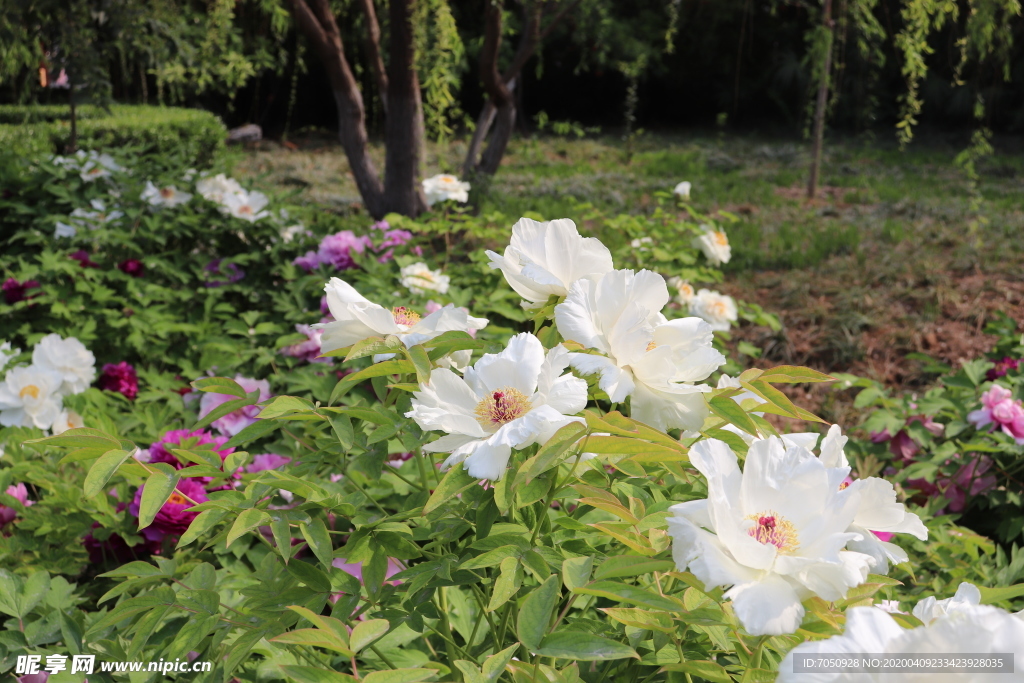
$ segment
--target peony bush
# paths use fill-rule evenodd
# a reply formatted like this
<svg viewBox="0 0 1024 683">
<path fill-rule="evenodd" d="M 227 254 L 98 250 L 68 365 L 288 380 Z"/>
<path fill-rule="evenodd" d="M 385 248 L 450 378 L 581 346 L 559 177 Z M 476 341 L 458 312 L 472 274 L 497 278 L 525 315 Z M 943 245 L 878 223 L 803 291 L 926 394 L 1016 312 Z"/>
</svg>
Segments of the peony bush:
<svg viewBox="0 0 1024 683">
<path fill-rule="evenodd" d="M 689 186 L 666 193 L 650 214 L 612 216 L 581 204 L 579 220 L 474 216 L 459 206 L 469 189 L 453 178 L 430 186 L 447 206 L 419 222 L 392 216 L 371 226 L 283 203 L 224 175 L 82 156 L 98 173 L 43 159 L 18 168 L 17 193 L 2 209 L 22 222 L 7 251 L 0 396 L 0 613 L 0 671 L 14 674 L 19 655 L 90 653 L 105 661 L 209 661 L 209 681 L 467 681 L 553 682 L 802 680 L 791 663 L 802 654 L 963 652 L 1024 656 L 1019 610 L 1024 563 L 911 493 L 909 474 L 870 457 L 905 432 L 919 458 L 921 433 L 991 440 L 1013 455 L 1020 388 L 1013 368 L 956 404 L 963 428 L 915 403 L 916 419 L 868 418 L 890 435 L 866 445 L 793 403 L 779 387 L 836 380 L 812 369 L 789 366 L 745 368 L 727 353 L 728 329 L 741 321 L 778 325 L 770 314 L 712 291 L 730 257 L 726 227 L 693 209 Z M 107 223 L 78 214 L 75 234 L 55 229 L 56 216 L 25 208 L 56 178 L 66 185 L 57 208 L 121 212 Z M 788 418 L 820 426 L 823 432 L 785 432 Z M 990 469 L 977 460 L 971 481 L 984 481 Z"/>
</svg>

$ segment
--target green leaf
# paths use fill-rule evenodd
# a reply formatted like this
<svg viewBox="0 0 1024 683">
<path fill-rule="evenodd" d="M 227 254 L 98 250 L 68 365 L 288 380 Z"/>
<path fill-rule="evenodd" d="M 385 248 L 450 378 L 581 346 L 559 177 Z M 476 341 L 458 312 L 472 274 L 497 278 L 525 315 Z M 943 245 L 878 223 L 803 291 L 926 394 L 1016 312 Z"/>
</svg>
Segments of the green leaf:
<svg viewBox="0 0 1024 683">
<path fill-rule="evenodd" d="M 183 548 L 191 543 L 218 524 L 222 519 L 228 515 L 229 510 L 217 509 L 209 509 L 202 512 L 193 520 L 186 531 L 180 538 L 176 547 Z"/>
<path fill-rule="evenodd" d="M 415 369 L 418 384 L 424 385 L 429 382 L 432 366 L 429 356 L 423 346 L 419 345 L 415 345 L 405 349 L 405 353 L 412 363 Z"/>
<path fill-rule="evenodd" d="M 230 547 L 232 543 L 240 537 L 257 527 L 270 524 L 271 520 L 270 516 L 265 510 L 254 508 L 244 510 L 236 519 L 229 530 L 226 539 L 226 546 Z"/>
<path fill-rule="evenodd" d="M 584 585 L 589 581 L 593 565 L 593 557 L 588 555 L 579 557 L 566 559 L 562 564 L 562 574 L 563 582 L 566 588 L 571 591 L 576 588 Z"/>
<path fill-rule="evenodd" d="M 334 651 L 346 657 L 351 657 L 355 654 L 346 647 L 344 642 L 332 632 L 320 629 L 300 629 L 292 631 L 288 631 L 270 639 L 270 642 L 311 647 L 320 647 Z"/>
<path fill-rule="evenodd" d="M 18 600 L 19 606 L 20 616 L 26 616 L 43 600 L 50 588 L 50 578 L 48 573 L 44 569 L 33 573 L 25 582 Z"/>
<path fill-rule="evenodd" d="M 981 594 L 981 604 L 990 604 L 1012 600 L 1020 596 L 1024 595 L 1024 583 L 1018 585 L 999 587 L 978 587 Z"/>
<path fill-rule="evenodd" d="M 835 381 L 837 379 L 831 376 L 806 367 L 784 365 L 772 368 L 764 371 L 757 379 L 761 381 L 776 383 L 794 383 L 827 382 Z"/>
<path fill-rule="evenodd" d="M 568 631 L 559 631 L 545 637 L 535 654 L 551 657 L 581 661 L 594 661 L 633 658 L 639 659 L 639 655 L 627 645 L 589 633 Z"/>
<path fill-rule="evenodd" d="M 268 420 L 283 416 L 290 413 L 303 412 L 308 412 L 314 410 L 314 404 L 308 400 L 292 396 L 276 396 L 259 412 L 260 419 Z"/>
<path fill-rule="evenodd" d="M 722 396 L 716 396 L 709 398 L 705 394 L 705 400 L 709 407 L 712 413 L 748 433 L 756 437 L 758 436 L 757 426 L 746 411 L 730 397 Z"/>
<path fill-rule="evenodd" d="M 332 405 L 353 387 L 365 381 L 381 376 L 411 374 L 416 370 L 412 362 L 405 360 L 390 360 L 374 364 L 367 368 L 347 376 L 338 382 L 331 394 L 329 402 Z"/>
<path fill-rule="evenodd" d="M 675 569 L 675 563 L 670 560 L 659 560 L 637 555 L 621 555 L 608 557 L 605 561 L 600 563 L 595 572 L 595 579 L 617 578 L 637 576 L 653 572 L 667 572 Z"/>
<path fill-rule="evenodd" d="M 713 661 L 701 660 L 696 660 L 679 663 L 668 664 L 662 668 L 666 671 L 676 671 L 698 676 L 714 683 L 733 683 L 733 680 L 722 666 Z"/>
<path fill-rule="evenodd" d="M 120 465 L 133 455 L 129 452 L 120 450 L 112 450 L 100 456 L 90 468 L 83 485 L 83 490 L 86 497 L 90 498 L 102 492 L 103 488 Z"/>
<path fill-rule="evenodd" d="M 364 648 L 382 637 L 388 632 L 390 625 L 388 621 L 383 619 L 371 619 L 366 621 L 358 622 L 350 635 L 350 647 L 352 651 L 357 653 Z"/>
<path fill-rule="evenodd" d="M 358 683 L 358 679 L 346 674 L 339 672 L 310 666 L 288 665 L 280 664 L 278 667 L 288 681 L 296 681 L 299 683 Z"/>
<path fill-rule="evenodd" d="M 484 662 L 482 668 L 482 673 L 489 683 L 493 683 L 497 681 L 507 665 L 511 660 L 519 646 L 515 644 L 487 658 Z"/>
<path fill-rule="evenodd" d="M 423 509 L 423 514 L 426 515 L 439 508 L 449 500 L 478 482 L 479 480 L 469 475 L 461 463 L 451 467 L 428 500 Z"/>
<path fill-rule="evenodd" d="M 459 565 L 459 569 L 472 570 L 490 567 L 498 565 L 507 558 L 514 557 L 518 558 L 523 554 L 523 550 L 519 547 L 514 545 L 506 545 L 486 552 Z"/>
<path fill-rule="evenodd" d="M 223 394 L 242 398 L 246 398 L 246 392 L 235 380 L 224 377 L 211 377 L 197 380 L 190 383 L 192 387 L 201 392 L 210 392 Z"/>
<path fill-rule="evenodd" d="M 516 558 L 509 557 L 502 561 L 500 565 L 500 574 L 495 582 L 487 608 L 487 612 L 491 612 L 507 602 L 520 588 L 522 577 L 522 566 Z"/>
<path fill-rule="evenodd" d="M 528 460 L 521 468 L 516 478 L 522 478 L 528 483 L 555 465 L 560 459 L 573 445 L 579 441 L 580 435 L 587 431 L 586 426 L 577 422 L 571 422 L 561 428 L 538 450 L 537 454 Z"/>
<path fill-rule="evenodd" d="M 147 478 L 141 498 L 138 521 L 140 530 L 149 526 L 162 507 L 175 490 L 180 477 L 176 471 L 169 471 L 162 469 L 158 469 Z"/>
<path fill-rule="evenodd" d="M 520 641 L 531 651 L 536 651 L 548 628 L 553 609 L 558 602 L 559 592 L 559 580 L 556 575 L 552 575 L 538 587 L 532 591 L 523 601 L 518 613 L 516 631 Z"/>
<path fill-rule="evenodd" d="M 421 669 L 404 668 L 385 671 L 379 671 L 368 674 L 362 679 L 363 683 L 417 683 L 435 677 L 438 672 L 432 669 Z"/>
<path fill-rule="evenodd" d="M 199 429 L 207 426 L 216 420 L 238 409 L 258 403 L 260 394 L 258 390 L 254 390 L 248 394 L 245 398 L 237 398 L 226 402 L 216 407 L 209 413 L 198 420 L 192 429 Z"/>
<path fill-rule="evenodd" d="M 296 561 L 288 564 L 287 568 L 288 572 L 315 592 L 326 593 L 331 591 L 332 587 L 330 577 L 316 566 L 296 558 Z"/>
<path fill-rule="evenodd" d="M 76 428 L 67 430 L 59 435 L 23 441 L 27 444 L 40 444 L 53 447 L 89 448 L 103 448 L 107 450 L 120 447 L 120 441 L 100 430 L 89 428 Z"/>
<path fill-rule="evenodd" d="M 599 581 L 574 589 L 573 592 L 579 594 L 600 596 L 620 602 L 625 602 L 652 609 L 677 612 L 685 611 L 683 604 L 674 598 L 664 597 L 658 594 L 639 587 L 612 581 Z"/>
<path fill-rule="evenodd" d="M 280 423 L 272 420 L 260 419 L 244 428 L 225 443 L 221 448 L 234 448 L 258 439 L 267 435 L 281 427 Z"/>
<path fill-rule="evenodd" d="M 310 523 L 300 523 L 300 531 L 307 542 L 310 548 L 323 565 L 330 571 L 333 560 L 333 545 L 328 531 L 322 519 L 319 517 L 312 519 Z"/>
</svg>

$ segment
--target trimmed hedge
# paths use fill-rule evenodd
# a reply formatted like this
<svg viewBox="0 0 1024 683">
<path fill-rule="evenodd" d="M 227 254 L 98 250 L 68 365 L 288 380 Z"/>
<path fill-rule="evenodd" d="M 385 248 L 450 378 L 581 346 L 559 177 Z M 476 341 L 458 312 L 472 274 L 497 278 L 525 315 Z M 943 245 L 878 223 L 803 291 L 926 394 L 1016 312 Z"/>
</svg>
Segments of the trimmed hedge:
<svg viewBox="0 0 1024 683">
<path fill-rule="evenodd" d="M 181 156 L 187 166 L 206 167 L 225 145 L 226 128 L 216 115 L 201 110 L 180 108 L 128 105 L 112 105 L 109 111 L 93 106 L 79 107 L 77 111 L 78 149 L 109 150 L 130 147 L 141 153 Z M 23 155 L 64 152 L 70 140 L 70 107 L 49 105 L 24 106 L 20 105 L 0 105 L 0 151 Z"/>
</svg>

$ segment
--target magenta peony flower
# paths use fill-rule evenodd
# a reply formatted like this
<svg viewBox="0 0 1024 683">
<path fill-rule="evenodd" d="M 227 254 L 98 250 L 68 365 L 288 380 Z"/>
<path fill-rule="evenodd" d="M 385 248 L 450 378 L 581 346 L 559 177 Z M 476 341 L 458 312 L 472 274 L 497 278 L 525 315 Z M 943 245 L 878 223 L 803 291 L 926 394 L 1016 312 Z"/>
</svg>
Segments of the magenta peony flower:
<svg viewBox="0 0 1024 683">
<path fill-rule="evenodd" d="M 171 465 L 176 469 L 182 469 L 186 465 L 170 452 L 174 448 L 192 449 L 205 444 L 212 444 L 222 461 L 236 449 L 222 447 L 230 438 L 226 436 L 214 436 L 208 432 L 203 430 L 190 431 L 186 429 L 181 430 L 171 430 L 165 433 L 160 441 L 153 443 L 149 450 L 150 457 L 148 462 L 163 462 Z M 191 445 L 183 443 L 190 440 Z"/>
<path fill-rule="evenodd" d="M 977 456 L 960 468 L 952 478 L 944 481 L 943 492 L 950 502 L 948 507 L 951 512 L 962 512 L 967 506 L 968 498 L 976 496 L 994 487 L 997 483 L 997 478 L 991 474 L 985 474 L 994 465 L 990 458 L 983 456 Z"/>
<path fill-rule="evenodd" d="M 351 230 L 345 230 L 338 233 L 324 237 L 321 242 L 317 254 L 319 263 L 330 265 L 339 270 L 351 269 L 356 265 L 352 256 L 352 252 L 363 253 L 367 247 L 372 246 L 372 242 L 368 236 L 357 237 Z"/>
<path fill-rule="evenodd" d="M 332 566 L 341 570 L 356 578 L 361 584 L 365 582 L 362 575 L 362 562 L 356 562 L 350 563 L 344 558 L 337 558 L 332 561 Z M 395 558 L 388 558 L 385 574 L 385 579 L 389 578 L 405 569 Z M 332 595 L 330 599 L 332 603 L 337 602 L 340 597 L 345 592 L 340 592 Z M 393 585 L 399 585 L 402 581 L 384 581 Z"/>
<path fill-rule="evenodd" d="M 308 251 L 304 256 L 297 257 L 293 260 L 293 264 L 303 269 L 308 273 L 316 269 L 321 264 L 316 252 L 312 251 Z"/>
<path fill-rule="evenodd" d="M 160 548 L 150 547 L 155 544 L 142 543 L 133 547 L 129 546 L 125 540 L 119 534 L 111 533 L 106 540 L 100 541 L 90 532 L 83 539 L 83 544 L 88 551 L 91 563 L 97 565 L 105 565 L 108 561 L 114 564 L 121 565 L 148 555 Z M 115 508 L 118 513 L 129 507 L 127 503 L 119 502 Z M 94 530 L 101 527 L 100 522 L 94 522 L 90 527 Z"/>
<path fill-rule="evenodd" d="M 408 231 L 400 229 L 391 229 L 387 221 L 383 220 L 374 224 L 370 229 L 381 231 L 383 239 L 381 243 L 376 249 L 377 251 L 386 250 L 385 253 L 378 257 L 378 262 L 385 263 L 392 259 L 394 254 L 393 247 L 403 246 L 413 239 L 413 234 Z"/>
<path fill-rule="evenodd" d="M 50 674 L 47 672 L 42 670 L 38 673 L 24 675 L 16 679 L 18 683 L 47 683 Z M 66 76 L 62 71 L 62 76 L 66 81 Z M 61 87 L 54 85 L 50 87 Z M 62 87 L 68 87 L 66 85 Z"/>
<path fill-rule="evenodd" d="M 33 505 L 35 502 L 28 499 L 28 492 L 24 483 L 8 486 L 5 492 L 26 507 Z M 13 521 L 17 517 L 18 511 L 14 508 L 6 506 L 0 503 L 0 529 Z"/>
<path fill-rule="evenodd" d="M 216 259 L 208 263 L 204 268 L 204 276 L 208 281 L 204 284 L 208 288 L 214 288 L 238 282 L 245 277 L 245 272 L 233 263 L 222 264 L 222 259 Z M 215 279 L 210 279 L 212 276 L 227 276 L 227 280 Z"/>
<path fill-rule="evenodd" d="M 1024 445 L 1024 406 L 1020 400 L 1013 400 L 1011 391 L 999 385 L 994 385 L 981 396 L 982 408 L 968 414 L 968 421 L 978 429 L 991 425 L 991 430 L 1000 429 L 1005 433 L 1013 437 L 1018 445 Z"/>
<path fill-rule="evenodd" d="M 318 358 L 321 351 L 321 339 L 323 331 L 320 329 L 313 329 L 310 325 L 296 324 L 295 327 L 298 332 L 306 335 L 308 340 L 282 348 L 281 353 L 287 356 L 299 358 L 308 362 L 322 362 L 331 363 L 333 359 L 327 358 Z M 326 319 L 321 322 L 330 322 Z"/>
<path fill-rule="evenodd" d="M 991 381 L 1004 376 L 1011 371 L 1017 371 L 1020 366 L 1021 360 L 1008 357 L 995 361 L 995 367 L 988 370 L 986 374 L 986 379 Z"/>
<path fill-rule="evenodd" d="M 180 535 L 186 531 L 189 525 L 199 513 L 187 510 L 194 505 L 189 499 L 197 504 L 208 501 L 208 497 L 202 484 L 195 479 L 181 479 L 175 490 L 161 508 L 151 525 L 140 532 L 147 540 L 158 542 L 168 535 Z M 135 498 L 128 508 L 129 512 L 137 518 L 139 514 L 141 499 L 145 484 L 136 491 Z"/>
<path fill-rule="evenodd" d="M 245 467 L 245 471 L 252 474 L 268 470 L 276 470 L 288 464 L 293 460 L 289 457 L 268 453 L 255 455 L 252 461 L 249 465 Z"/>
<path fill-rule="evenodd" d="M 117 268 L 123 272 L 133 277 L 142 277 L 144 273 L 144 265 L 140 260 L 134 259 L 128 259 L 117 265 Z"/>
<path fill-rule="evenodd" d="M 23 300 L 32 298 L 36 295 L 26 296 L 26 292 L 31 289 L 40 288 L 40 283 L 35 280 L 27 280 L 20 284 L 15 278 L 11 277 L 3 282 L 2 289 L 5 300 L 7 304 L 14 304 Z"/>
<path fill-rule="evenodd" d="M 212 424 L 220 433 L 229 436 L 233 436 L 256 421 L 261 408 L 255 405 L 243 407 L 217 419 Z M 236 375 L 234 379 L 246 392 L 259 391 L 259 402 L 264 401 L 271 397 L 269 382 L 265 380 L 257 380 Z M 237 397 L 224 394 L 214 393 L 204 393 L 201 399 L 199 417 L 202 418 L 218 406 Z"/>
<path fill-rule="evenodd" d="M 330 317 L 331 321 L 334 318 L 330 316 L 330 311 L 326 296 L 321 296 L 320 307 L 321 314 Z"/>
<path fill-rule="evenodd" d="M 887 428 L 879 432 L 872 432 L 869 437 L 873 444 L 889 442 L 889 450 L 895 457 L 908 462 L 912 460 L 920 450 L 919 446 L 912 438 L 906 430 L 901 430 L 893 437 L 889 432 Z M 945 425 L 935 422 L 930 416 L 922 415 L 917 415 L 908 418 L 908 424 L 919 422 L 930 432 L 935 436 L 941 436 L 944 432 Z M 912 403 L 911 408 L 917 408 Z"/>
<path fill-rule="evenodd" d="M 133 366 L 123 361 L 117 364 L 104 364 L 98 383 L 101 389 L 120 393 L 132 401 L 136 398 L 138 390 L 138 380 L 136 371 Z"/>
<path fill-rule="evenodd" d="M 84 250 L 79 250 L 69 255 L 70 258 L 79 262 L 80 266 L 84 268 L 98 268 L 100 265 L 92 261 L 88 252 Z"/>
<path fill-rule="evenodd" d="M 388 465 L 394 468 L 399 468 L 406 462 L 412 459 L 416 455 L 412 452 L 403 452 L 389 455 Z"/>
</svg>

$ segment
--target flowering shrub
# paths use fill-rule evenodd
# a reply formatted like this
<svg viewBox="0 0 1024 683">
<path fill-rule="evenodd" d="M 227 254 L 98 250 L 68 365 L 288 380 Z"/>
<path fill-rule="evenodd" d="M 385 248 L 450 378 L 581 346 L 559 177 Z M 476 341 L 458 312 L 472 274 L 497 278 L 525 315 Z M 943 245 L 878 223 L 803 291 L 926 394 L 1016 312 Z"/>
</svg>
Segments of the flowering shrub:
<svg viewBox="0 0 1024 683">
<path fill-rule="evenodd" d="M 860 638 L 859 610 L 874 610 L 866 620 L 919 637 L 924 618 L 875 615 L 933 594 L 939 611 L 962 580 L 980 586 L 967 622 L 1005 629 L 1024 566 L 985 539 L 913 506 L 832 426 L 827 433 L 781 434 L 765 415 L 823 422 L 788 399 L 778 385 L 832 381 L 832 377 L 792 365 L 712 377 L 729 367 L 711 311 L 699 318 L 679 301 L 697 283 L 719 283 L 723 275 L 693 241 L 711 223 L 691 210 L 681 222 L 665 200 L 650 216 L 579 216 L 607 228 L 608 239 L 589 236 L 572 221 L 526 218 L 501 233 L 501 248 L 486 236 L 498 218 L 473 218 L 451 207 L 419 222 L 389 217 L 387 226 L 358 225 L 309 214 L 300 225 L 271 198 L 247 219 L 229 209 L 227 197 L 241 192 L 227 177 L 152 170 L 121 160 L 122 171 L 92 182 L 42 162 L 20 179 L 19 211 L 46 185 L 35 173 L 68 184 L 66 210 L 95 194 L 124 213 L 123 222 L 55 239 L 50 216 L 29 212 L 13 248 L 1 255 L 20 299 L 0 310 L 13 343 L 0 346 L 6 426 L 0 433 L 0 608 L 8 635 L 0 639 L 0 671 L 10 672 L 18 655 L 79 650 L 115 660 L 201 658 L 214 664 L 209 681 L 588 681 L 773 680 L 789 652 L 811 640 Z M 154 206 L 141 196 L 147 181 L 193 196 L 175 206 Z M 734 301 L 730 322 L 771 319 L 755 308 Z M 419 246 L 445 246 L 458 243 L 441 263 L 413 250 Z M 886 423 L 891 432 L 929 430 L 922 420 Z M 134 275 L 117 266 L 136 250 L 145 267 Z M 68 258 L 71 247 L 83 247 L 98 269 Z M 985 439 L 1015 441 L 1001 430 L 979 432 Z M 1004 399 L 992 393 L 993 424 Z"/>
</svg>

